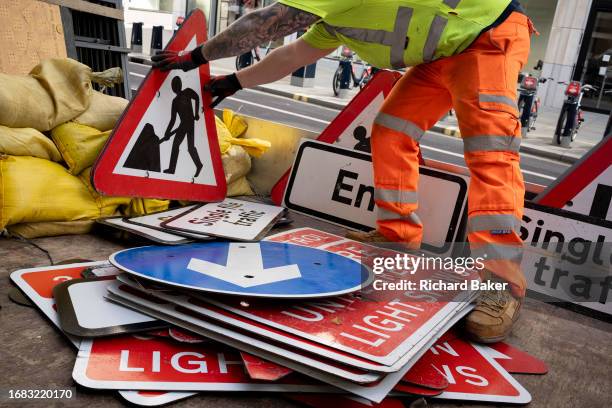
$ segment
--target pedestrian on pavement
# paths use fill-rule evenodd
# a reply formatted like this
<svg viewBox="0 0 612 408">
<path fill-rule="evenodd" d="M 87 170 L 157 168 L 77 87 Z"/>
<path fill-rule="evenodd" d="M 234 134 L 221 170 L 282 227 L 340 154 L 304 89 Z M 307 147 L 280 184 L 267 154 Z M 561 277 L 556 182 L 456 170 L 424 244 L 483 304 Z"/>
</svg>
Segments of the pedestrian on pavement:
<svg viewBox="0 0 612 408">
<path fill-rule="evenodd" d="M 375 187 L 375 200 L 379 209 L 377 229 L 369 233 L 353 233 L 350 238 L 372 242 L 395 241 L 413 247 L 420 246 L 423 228 L 416 213 L 419 169 L 419 139 L 451 108 L 455 110 L 464 144 L 464 155 L 471 174 L 468 203 L 468 235 L 472 258 L 483 258 L 487 273 L 508 284 L 508 290 L 483 292 L 476 307 L 466 319 L 466 331 L 473 339 L 483 342 L 499 341 L 507 336 L 516 320 L 526 289 L 526 281 L 521 269 L 522 243 L 519 232 L 524 202 L 524 184 L 519 164 L 520 126 L 516 101 L 516 85 L 519 73 L 527 61 L 530 47 L 530 35 L 536 31 L 517 0 L 441 0 L 434 2 L 411 0 L 281 0 L 277 3 L 245 15 L 222 32 L 189 53 L 165 52 L 153 58 L 154 66 L 163 70 L 178 69 L 189 70 L 209 61 L 241 54 L 264 42 L 277 39 L 312 26 L 305 34 L 292 43 L 276 49 L 260 62 L 235 74 L 213 78 L 204 88 L 214 96 L 213 106 L 241 89 L 275 81 L 329 54 L 342 45 L 347 45 L 373 66 L 398 69 L 412 66 L 397 83 L 383 105 L 374 123 L 371 142 Z"/>
</svg>

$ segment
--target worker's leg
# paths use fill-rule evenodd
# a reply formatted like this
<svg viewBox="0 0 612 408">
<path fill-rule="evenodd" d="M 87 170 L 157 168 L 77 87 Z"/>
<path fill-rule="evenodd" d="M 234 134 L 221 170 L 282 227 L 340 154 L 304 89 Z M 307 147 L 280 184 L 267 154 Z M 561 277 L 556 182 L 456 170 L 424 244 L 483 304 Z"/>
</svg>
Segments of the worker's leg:
<svg viewBox="0 0 612 408">
<path fill-rule="evenodd" d="M 445 77 L 452 95 L 464 144 L 465 159 L 471 174 L 468 210 L 468 234 L 473 256 L 486 256 L 486 267 L 493 273 L 509 282 L 515 295 L 521 297 L 525 294 L 526 282 L 520 267 L 522 244 L 519 232 L 524 200 L 524 185 L 519 165 L 520 125 L 516 103 L 516 90 L 518 75 L 528 58 L 530 37 L 527 17 L 514 12 L 503 24 L 481 35 L 477 41 L 463 53 L 451 59 L 445 66 Z"/>
<path fill-rule="evenodd" d="M 438 62 L 413 68 L 401 78 L 385 101 L 374 123 L 371 142 L 375 187 L 375 201 L 378 207 L 378 231 L 388 240 L 407 243 L 410 247 L 419 247 L 422 236 L 422 224 L 414 212 L 417 208 L 417 193 L 419 170 L 418 154 L 419 150 L 418 143 L 424 132 L 433 126 L 451 107 L 450 93 L 440 84 Z"/>
<path fill-rule="evenodd" d="M 524 184 L 519 166 L 520 126 L 516 101 L 516 87 L 519 72 L 527 61 L 530 37 L 527 17 L 515 12 L 501 25 L 481 35 L 475 43 L 460 55 L 449 58 L 445 67 L 445 78 L 452 95 L 464 144 L 464 155 L 471 174 L 468 201 L 468 237 L 473 257 L 482 257 L 487 270 L 509 284 L 513 299 L 507 291 L 484 296 L 482 305 L 468 317 L 468 332 L 481 341 L 498 341 L 507 334 L 518 315 L 520 300 L 525 295 L 526 281 L 520 267 L 522 252 L 522 241 L 519 233 L 524 201 Z"/>
<path fill-rule="evenodd" d="M 185 137 L 185 133 L 182 129 L 178 129 L 174 136 L 171 152 L 170 162 L 168 168 L 163 173 L 173 174 L 175 173 L 177 164 L 180 147 Z"/>
</svg>

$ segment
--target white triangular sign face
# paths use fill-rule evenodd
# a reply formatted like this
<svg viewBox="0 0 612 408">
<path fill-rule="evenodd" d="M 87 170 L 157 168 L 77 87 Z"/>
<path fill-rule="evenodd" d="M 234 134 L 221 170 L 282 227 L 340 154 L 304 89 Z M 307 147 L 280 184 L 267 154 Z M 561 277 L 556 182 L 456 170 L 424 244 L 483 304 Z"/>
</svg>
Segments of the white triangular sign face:
<svg viewBox="0 0 612 408">
<path fill-rule="evenodd" d="M 384 94 L 381 90 L 370 102 L 345 130 L 339 136 L 335 144 L 342 147 L 369 153 L 371 152 L 370 142 L 372 126 L 376 117 L 382 106 L 385 98 Z"/>
<path fill-rule="evenodd" d="M 195 137 L 195 135 L 207 135 L 202 106 L 200 75 L 197 70 L 187 71 L 173 70 L 166 78 L 141 119 L 113 171 L 114 174 L 118 174 L 166 180 L 188 182 L 196 184 L 215 185 L 214 172 L 201 170 L 213 168 L 208 137 Z M 194 35 L 186 50 L 193 49 L 198 44 Z"/>
</svg>

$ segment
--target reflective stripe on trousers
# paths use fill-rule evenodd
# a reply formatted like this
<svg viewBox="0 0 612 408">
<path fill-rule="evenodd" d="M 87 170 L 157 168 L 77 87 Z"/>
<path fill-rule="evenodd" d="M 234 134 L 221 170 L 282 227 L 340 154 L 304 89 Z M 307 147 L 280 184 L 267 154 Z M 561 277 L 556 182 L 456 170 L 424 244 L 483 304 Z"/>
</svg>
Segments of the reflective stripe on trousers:
<svg viewBox="0 0 612 408">
<path fill-rule="evenodd" d="M 387 114 L 383 112 L 379 112 L 374 121 L 374 123 L 383 126 L 401 133 L 411 138 L 416 142 L 419 142 L 425 131 L 413 122 L 391 115 Z"/>
<path fill-rule="evenodd" d="M 487 231 L 496 233 L 500 233 L 504 231 L 514 231 L 518 233 L 520 232 L 521 221 L 516 216 L 509 214 L 494 214 L 492 215 L 480 215 L 470 216 L 468 220 L 467 231 L 469 233 L 481 231 Z"/>
</svg>

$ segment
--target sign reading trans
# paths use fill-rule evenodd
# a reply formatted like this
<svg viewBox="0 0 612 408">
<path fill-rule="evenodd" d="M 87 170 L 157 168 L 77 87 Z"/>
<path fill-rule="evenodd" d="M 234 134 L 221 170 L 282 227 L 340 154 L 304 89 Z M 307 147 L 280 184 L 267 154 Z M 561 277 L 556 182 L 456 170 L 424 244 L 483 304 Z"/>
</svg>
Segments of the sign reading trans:
<svg viewBox="0 0 612 408">
<path fill-rule="evenodd" d="M 210 78 L 208 64 L 190 71 L 174 70 L 167 72 L 152 68 L 121 118 L 94 167 L 92 181 L 96 189 L 105 195 L 180 199 L 194 201 L 220 201 L 225 197 L 226 185 L 218 144 L 213 110 L 209 108 L 211 95 L 202 92 L 202 87 Z M 189 51 L 206 40 L 206 20 L 202 11 L 196 9 L 188 17 L 165 49 L 175 51 Z"/>
<path fill-rule="evenodd" d="M 309 298 L 333 296 L 354 292 L 369 284 L 371 280 L 371 271 L 359 262 L 346 257 L 319 249 L 283 243 L 270 242 L 248 243 L 220 242 L 208 242 L 172 247 L 153 246 L 128 249 L 113 254 L 109 259 L 115 266 L 131 274 L 170 285 L 191 289 L 228 294 L 258 297 L 291 298 Z"/>
</svg>

